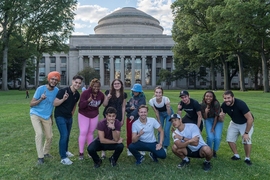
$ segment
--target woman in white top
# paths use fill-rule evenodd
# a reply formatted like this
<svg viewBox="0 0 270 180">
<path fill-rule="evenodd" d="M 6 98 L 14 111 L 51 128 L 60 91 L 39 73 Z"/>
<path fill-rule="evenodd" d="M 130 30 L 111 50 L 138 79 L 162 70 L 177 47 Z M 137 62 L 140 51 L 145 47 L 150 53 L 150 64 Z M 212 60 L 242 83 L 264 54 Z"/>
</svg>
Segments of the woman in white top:
<svg viewBox="0 0 270 180">
<path fill-rule="evenodd" d="M 149 104 L 153 109 L 156 115 L 156 118 L 159 122 L 164 130 L 164 137 L 163 146 L 166 152 L 167 148 L 170 144 L 170 133 L 171 123 L 169 120 L 172 113 L 173 115 L 173 111 L 170 105 L 170 101 L 168 97 L 164 96 L 163 95 L 163 88 L 159 86 L 157 86 L 154 91 L 154 96 L 153 98 L 149 100 Z M 158 140 L 159 138 L 159 133 L 158 135 Z"/>
</svg>

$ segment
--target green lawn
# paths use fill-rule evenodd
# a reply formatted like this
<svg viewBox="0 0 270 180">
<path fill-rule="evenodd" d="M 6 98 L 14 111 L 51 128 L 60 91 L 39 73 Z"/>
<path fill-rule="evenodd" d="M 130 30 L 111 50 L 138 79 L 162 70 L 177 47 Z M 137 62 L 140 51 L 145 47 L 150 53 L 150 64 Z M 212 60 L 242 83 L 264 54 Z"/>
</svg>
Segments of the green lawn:
<svg viewBox="0 0 270 180">
<path fill-rule="evenodd" d="M 117 167 L 112 168 L 109 163 L 108 158 L 104 160 L 102 166 L 98 169 L 94 169 L 92 160 L 87 158 L 83 161 L 78 161 L 78 134 L 77 111 L 74 117 L 74 121 L 70 141 L 69 150 L 76 155 L 72 160 L 73 164 L 69 166 L 60 165 L 60 158 L 58 152 L 59 133 L 55 124 L 53 126 L 53 131 L 54 135 L 51 153 L 55 159 L 45 160 L 45 165 L 37 166 L 36 164 L 37 156 L 34 139 L 34 132 L 29 115 L 29 103 L 35 91 L 30 91 L 30 99 L 25 99 L 25 92 L 15 91 L 0 92 L 0 135 L 1 139 L 0 144 L 0 179 L 105 179 L 183 179 L 246 179 L 268 179 L 270 174 L 270 161 L 269 128 L 270 121 L 269 117 L 270 105 L 270 93 L 264 93 L 260 91 L 254 91 L 244 92 L 234 91 L 236 97 L 245 101 L 248 105 L 255 117 L 255 128 L 252 141 L 253 143 L 251 158 L 253 165 L 250 167 L 244 163 L 244 151 L 240 139 L 237 144 L 241 160 L 236 162 L 231 160 L 232 153 L 225 140 L 229 118 L 226 118 L 223 133 L 223 137 L 217 159 L 212 159 L 212 170 L 208 172 L 202 171 L 202 165 L 203 159 L 191 159 L 191 165 L 183 170 L 176 167 L 181 160 L 174 155 L 169 148 L 167 158 L 156 163 L 152 163 L 148 155 L 140 167 L 135 165 L 135 158 L 126 156 L 126 148 L 119 159 Z M 174 111 L 179 100 L 179 91 L 171 90 L 166 90 L 164 95 L 170 98 Z M 196 91 L 190 90 L 190 96 L 200 102 L 205 91 Z M 153 90 L 146 91 L 147 103 L 153 95 Z M 223 91 L 217 91 L 216 94 L 219 101 L 222 102 L 222 95 Z M 154 116 L 153 110 L 150 108 L 149 116 Z M 125 128 L 122 129 L 122 137 L 125 138 Z M 203 134 L 204 140 L 206 136 L 204 128 Z M 112 153 L 107 152 L 107 157 Z"/>
</svg>

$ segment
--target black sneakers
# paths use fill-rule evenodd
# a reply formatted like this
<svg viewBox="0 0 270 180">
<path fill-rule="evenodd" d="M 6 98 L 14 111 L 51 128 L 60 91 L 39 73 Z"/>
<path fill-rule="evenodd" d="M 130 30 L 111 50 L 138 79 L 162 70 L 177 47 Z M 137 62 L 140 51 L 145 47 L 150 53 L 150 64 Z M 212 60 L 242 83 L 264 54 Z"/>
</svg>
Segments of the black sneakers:
<svg viewBox="0 0 270 180">
<path fill-rule="evenodd" d="M 97 168 L 99 168 L 102 163 L 102 160 L 100 158 L 99 161 L 96 163 L 94 163 L 94 167 Z"/>
<path fill-rule="evenodd" d="M 178 168 L 182 168 L 189 165 L 190 161 L 182 160 L 182 162 L 177 165 Z"/>
<path fill-rule="evenodd" d="M 248 165 L 251 166 L 252 164 L 252 162 L 248 159 L 247 158 L 244 162 Z"/>
<path fill-rule="evenodd" d="M 50 154 L 44 154 L 44 158 L 52 158 L 54 157 Z"/>
<path fill-rule="evenodd" d="M 44 158 L 38 158 L 37 165 L 41 165 L 44 164 Z"/>
<path fill-rule="evenodd" d="M 112 155 L 109 159 L 109 161 L 112 167 L 116 166 L 117 165 L 113 156 Z"/>
<path fill-rule="evenodd" d="M 216 158 L 217 158 L 217 154 L 216 151 L 213 151 L 213 157 Z"/>
<path fill-rule="evenodd" d="M 149 156 L 154 162 L 158 162 L 158 160 L 151 151 L 149 154 Z"/>
<path fill-rule="evenodd" d="M 136 165 L 140 165 L 144 159 L 144 156 L 140 155 L 142 156 L 136 161 Z"/>
<path fill-rule="evenodd" d="M 211 169 L 211 165 L 210 162 L 205 162 L 207 161 L 203 162 L 203 167 L 204 171 L 209 171 Z"/>
<path fill-rule="evenodd" d="M 240 157 L 232 156 L 231 159 L 234 160 L 240 160 L 241 158 Z"/>
</svg>

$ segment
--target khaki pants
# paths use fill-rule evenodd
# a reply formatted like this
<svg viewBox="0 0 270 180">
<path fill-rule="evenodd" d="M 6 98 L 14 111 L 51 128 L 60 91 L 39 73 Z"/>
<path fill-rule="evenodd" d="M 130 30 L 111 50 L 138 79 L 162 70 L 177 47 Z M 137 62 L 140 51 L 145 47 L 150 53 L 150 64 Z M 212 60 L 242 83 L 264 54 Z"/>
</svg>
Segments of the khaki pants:
<svg viewBox="0 0 270 180">
<path fill-rule="evenodd" d="M 44 158 L 44 154 L 48 154 L 50 150 L 52 141 L 53 134 L 52 131 L 52 122 L 51 118 L 47 120 L 44 119 L 36 115 L 31 115 L 30 117 L 35 133 L 35 138 L 36 148 L 38 156 L 38 158 Z M 43 147 L 43 129 L 44 130 L 45 138 L 45 142 Z"/>
</svg>

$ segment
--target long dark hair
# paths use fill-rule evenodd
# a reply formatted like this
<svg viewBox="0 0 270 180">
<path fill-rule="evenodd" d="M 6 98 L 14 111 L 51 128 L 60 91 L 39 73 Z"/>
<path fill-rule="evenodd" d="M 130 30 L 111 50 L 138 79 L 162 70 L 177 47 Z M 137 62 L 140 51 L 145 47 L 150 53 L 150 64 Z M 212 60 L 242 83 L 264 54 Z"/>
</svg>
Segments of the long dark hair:
<svg viewBox="0 0 270 180">
<path fill-rule="evenodd" d="M 119 81 L 121 85 L 120 92 L 120 96 L 119 97 L 121 100 L 124 99 L 124 91 L 123 82 L 119 79 L 114 79 L 111 84 L 110 93 L 112 96 L 112 100 L 117 99 L 116 95 L 116 91 L 114 87 L 114 85 L 115 81 Z"/>
<path fill-rule="evenodd" d="M 217 103 L 218 101 L 216 98 L 216 96 L 213 91 L 208 90 L 208 91 L 205 92 L 203 96 L 202 103 L 205 103 L 206 105 L 205 98 L 205 97 L 207 93 L 211 93 L 213 97 L 213 99 L 210 105 L 211 108 L 213 108 L 216 101 Z"/>
</svg>

